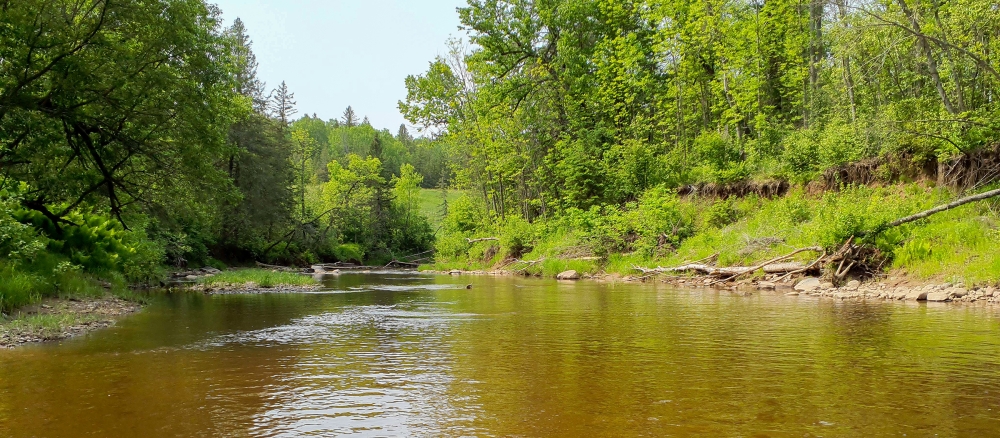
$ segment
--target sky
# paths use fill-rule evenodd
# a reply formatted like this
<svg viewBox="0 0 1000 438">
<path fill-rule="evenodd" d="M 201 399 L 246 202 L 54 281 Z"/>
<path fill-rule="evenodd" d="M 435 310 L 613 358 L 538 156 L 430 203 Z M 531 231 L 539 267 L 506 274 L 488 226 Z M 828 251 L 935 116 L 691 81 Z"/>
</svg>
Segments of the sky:
<svg viewBox="0 0 1000 438">
<path fill-rule="evenodd" d="M 221 8 L 227 27 L 238 17 L 243 21 L 253 42 L 253 49 L 259 63 L 258 75 L 272 90 L 284 80 L 295 96 L 299 116 L 316 114 L 323 119 L 339 118 L 349 104 L 360 117 L 368 116 L 374 127 L 394 131 L 405 121 L 396 104 L 406 98 L 405 77 L 425 72 L 433 58 L 447 53 L 446 42 L 451 37 L 462 37 L 456 8 L 467 4 L 463 0 L 209 0 Z"/>
</svg>

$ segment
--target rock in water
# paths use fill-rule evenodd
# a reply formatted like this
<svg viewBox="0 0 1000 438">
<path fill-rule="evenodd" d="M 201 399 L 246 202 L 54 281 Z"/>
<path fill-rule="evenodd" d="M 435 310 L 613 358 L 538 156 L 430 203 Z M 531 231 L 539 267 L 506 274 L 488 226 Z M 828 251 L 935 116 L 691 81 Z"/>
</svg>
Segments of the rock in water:
<svg viewBox="0 0 1000 438">
<path fill-rule="evenodd" d="M 924 301 L 928 299 L 928 291 L 915 290 L 907 294 L 905 298 L 906 300 L 915 301 Z"/>
<path fill-rule="evenodd" d="M 936 302 L 946 302 L 951 300 L 950 294 L 947 292 L 935 292 L 927 294 L 927 301 Z"/>
<path fill-rule="evenodd" d="M 811 292 L 819 289 L 822 283 L 819 278 L 810 277 L 803 280 L 796 284 L 795 290 L 802 292 Z"/>
<path fill-rule="evenodd" d="M 556 278 L 559 280 L 579 280 L 581 277 L 577 271 L 573 270 L 569 270 L 558 274 Z"/>
</svg>

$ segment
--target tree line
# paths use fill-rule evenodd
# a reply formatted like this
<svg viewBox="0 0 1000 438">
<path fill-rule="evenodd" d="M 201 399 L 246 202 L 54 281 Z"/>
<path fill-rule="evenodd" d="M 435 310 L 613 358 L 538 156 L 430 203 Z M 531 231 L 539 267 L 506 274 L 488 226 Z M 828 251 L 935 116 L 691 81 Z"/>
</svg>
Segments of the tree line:
<svg viewBox="0 0 1000 438">
<path fill-rule="evenodd" d="M 418 214 L 414 199 L 421 186 L 434 186 L 448 177 L 429 141 L 412 138 L 403 127 L 396 135 L 375 129 L 348 108 L 343 119 L 323 123 L 315 117 L 296 118 L 295 96 L 285 83 L 271 90 L 257 75 L 257 63 L 247 29 L 240 20 L 224 28 L 220 10 L 202 0 L 27 0 L 0 2 L 0 231 L 0 273 L 25 272 L 42 279 L 55 271 L 79 271 L 131 281 L 154 281 L 167 266 L 202 266 L 206 264 L 267 262 L 300 264 L 321 261 L 382 261 L 429 249 L 433 237 L 426 219 Z M 0 311 L 5 295 L 0 289 Z"/>
<path fill-rule="evenodd" d="M 1000 2 L 989 0 L 472 0 L 458 11 L 468 42 L 454 41 L 449 54 L 433 61 L 425 73 L 407 78 L 408 95 L 399 107 L 410 121 L 452 143 L 456 183 L 476 193 L 490 216 L 531 220 L 559 216 L 562 212 L 635 202 L 650 190 L 707 182 L 723 184 L 758 180 L 809 181 L 827 169 L 891 154 L 903 154 L 918 162 L 931 162 L 997 145 L 1000 32 Z"/>
</svg>

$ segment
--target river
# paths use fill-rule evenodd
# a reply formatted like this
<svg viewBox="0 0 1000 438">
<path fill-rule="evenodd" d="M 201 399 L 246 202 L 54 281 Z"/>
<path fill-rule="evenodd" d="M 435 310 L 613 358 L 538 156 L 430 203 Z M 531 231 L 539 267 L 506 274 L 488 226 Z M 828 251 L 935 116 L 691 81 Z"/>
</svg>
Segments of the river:
<svg viewBox="0 0 1000 438">
<path fill-rule="evenodd" d="M 708 290 L 682 290 L 655 284 L 613 284 L 508 278 L 352 274 L 329 279 L 323 294 L 212 296 L 189 293 L 157 296 L 146 310 L 107 330 L 67 341 L 0 352 L 0 437 L 88 437 L 501 436 L 547 437 L 650 436 L 800 437 L 827 436 L 1000 436 L 1000 309 L 987 306 L 844 302 L 767 293 L 746 297 Z"/>
</svg>

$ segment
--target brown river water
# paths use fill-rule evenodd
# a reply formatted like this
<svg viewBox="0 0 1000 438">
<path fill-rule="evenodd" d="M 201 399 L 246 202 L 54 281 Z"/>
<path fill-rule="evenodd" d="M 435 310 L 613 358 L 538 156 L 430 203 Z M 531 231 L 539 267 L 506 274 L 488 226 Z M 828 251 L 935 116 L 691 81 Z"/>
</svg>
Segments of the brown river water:
<svg viewBox="0 0 1000 438">
<path fill-rule="evenodd" d="M 509 278 L 355 274 L 327 280 L 328 292 L 296 295 L 206 296 L 191 293 L 156 296 L 151 306 L 110 329 L 65 342 L 0 351 L 0 437 L 295 437 L 299 436 L 750 437 L 1000 436 L 1000 308 L 956 305 L 844 302 L 767 293 L 744 297 L 706 290 L 679 290 L 662 285 L 579 283 Z"/>
</svg>

